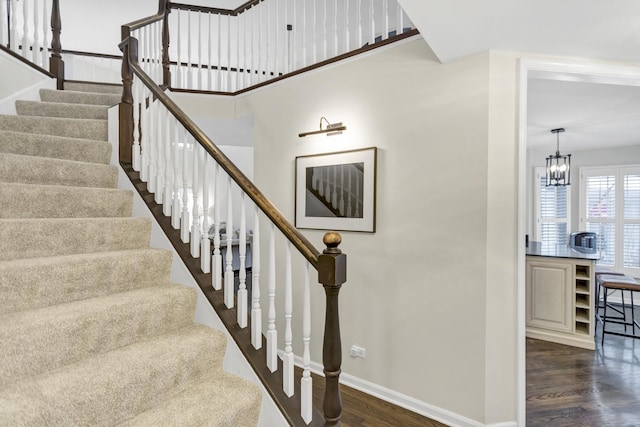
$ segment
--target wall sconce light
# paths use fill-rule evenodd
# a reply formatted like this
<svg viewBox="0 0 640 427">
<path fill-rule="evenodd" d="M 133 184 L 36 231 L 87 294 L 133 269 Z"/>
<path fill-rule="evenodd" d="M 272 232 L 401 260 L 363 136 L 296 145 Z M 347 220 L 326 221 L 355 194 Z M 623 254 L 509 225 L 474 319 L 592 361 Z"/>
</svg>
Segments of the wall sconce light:
<svg viewBox="0 0 640 427">
<path fill-rule="evenodd" d="M 559 151 L 559 133 L 565 132 L 565 128 L 557 128 L 550 131 L 556 135 L 557 139 L 557 149 L 555 155 L 551 155 L 546 158 L 546 186 L 566 186 L 570 185 L 570 171 L 571 154 L 565 155 L 561 155 Z"/>
<path fill-rule="evenodd" d="M 337 135 L 342 133 L 342 131 L 346 130 L 346 126 L 341 122 L 331 123 L 323 116 L 320 120 L 319 130 L 300 133 L 298 137 L 304 137 L 317 134 L 325 133 L 329 136 Z M 323 130 L 323 121 L 326 122 L 326 126 Z"/>
</svg>

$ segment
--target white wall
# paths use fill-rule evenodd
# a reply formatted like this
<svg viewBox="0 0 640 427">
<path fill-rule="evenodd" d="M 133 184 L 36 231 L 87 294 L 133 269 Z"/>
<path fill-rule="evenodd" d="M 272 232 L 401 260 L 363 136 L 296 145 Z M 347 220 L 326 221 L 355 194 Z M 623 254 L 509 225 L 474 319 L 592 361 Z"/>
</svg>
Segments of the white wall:
<svg viewBox="0 0 640 427">
<path fill-rule="evenodd" d="M 0 114 L 16 114 L 15 105 L 15 100 L 19 99 L 26 100 L 39 100 L 39 89 L 44 88 L 56 89 L 56 81 L 27 65 L 21 61 L 4 52 L 0 52 L 0 69 L 3 77 L 0 81 Z"/>
</svg>

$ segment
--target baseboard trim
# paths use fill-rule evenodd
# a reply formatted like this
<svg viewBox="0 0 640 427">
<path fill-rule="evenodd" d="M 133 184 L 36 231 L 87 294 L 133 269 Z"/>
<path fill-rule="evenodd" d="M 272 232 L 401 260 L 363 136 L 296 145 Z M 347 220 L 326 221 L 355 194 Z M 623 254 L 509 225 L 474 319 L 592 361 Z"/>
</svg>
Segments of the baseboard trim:
<svg viewBox="0 0 640 427">
<path fill-rule="evenodd" d="M 491 424 L 484 424 L 447 410 L 418 400 L 414 398 L 371 382 L 362 379 L 350 374 L 342 372 L 340 376 L 340 383 L 378 398 L 418 414 L 452 427 L 518 427 L 516 422 L 507 422 Z M 324 376 L 323 370 L 323 366 L 319 363 L 311 361 L 310 369 L 315 375 Z M 302 356 L 294 356 L 294 364 L 299 367 L 303 366 Z M 281 350 L 278 354 L 282 354 Z"/>
</svg>

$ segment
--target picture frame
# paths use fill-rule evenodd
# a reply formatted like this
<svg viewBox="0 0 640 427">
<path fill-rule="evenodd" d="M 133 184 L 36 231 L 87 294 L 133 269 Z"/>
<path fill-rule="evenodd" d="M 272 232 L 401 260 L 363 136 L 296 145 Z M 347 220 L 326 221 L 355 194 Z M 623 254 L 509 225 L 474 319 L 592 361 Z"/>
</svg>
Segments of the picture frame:
<svg viewBox="0 0 640 427">
<path fill-rule="evenodd" d="M 376 203 L 377 147 L 370 147 L 362 149 L 313 155 L 299 156 L 295 158 L 295 224 L 297 228 L 341 231 L 376 232 Z"/>
</svg>

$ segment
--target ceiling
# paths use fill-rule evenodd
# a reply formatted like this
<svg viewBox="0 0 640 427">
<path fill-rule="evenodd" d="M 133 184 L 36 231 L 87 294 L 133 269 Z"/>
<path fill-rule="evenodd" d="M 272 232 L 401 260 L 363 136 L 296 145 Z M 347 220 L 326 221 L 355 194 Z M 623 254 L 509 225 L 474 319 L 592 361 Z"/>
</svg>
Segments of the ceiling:
<svg viewBox="0 0 640 427">
<path fill-rule="evenodd" d="M 636 0 L 435 0 L 399 0 L 406 12 L 440 61 L 444 63 L 466 56 L 494 49 L 498 50 L 581 58 L 591 61 L 609 61 L 640 64 L 640 1 Z M 640 144 L 640 88 L 634 86 L 541 79 L 530 79 L 528 83 L 528 148 L 533 149 L 546 149 L 550 152 L 555 151 L 555 136 L 549 132 L 553 128 L 564 127 L 567 131 L 560 135 L 561 152 Z"/>
</svg>

